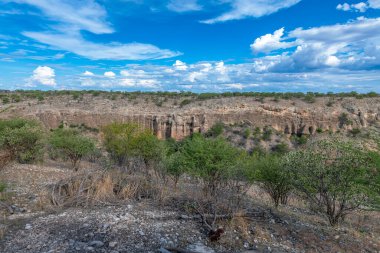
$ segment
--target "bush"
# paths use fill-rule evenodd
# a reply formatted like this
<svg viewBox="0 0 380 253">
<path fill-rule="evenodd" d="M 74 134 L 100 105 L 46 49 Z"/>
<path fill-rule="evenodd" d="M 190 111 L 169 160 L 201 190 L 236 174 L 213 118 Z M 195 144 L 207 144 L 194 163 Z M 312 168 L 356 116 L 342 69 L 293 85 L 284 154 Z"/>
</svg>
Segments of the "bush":
<svg viewBox="0 0 380 253">
<path fill-rule="evenodd" d="M 43 142 L 43 133 L 42 129 L 39 124 L 34 121 L 27 120 L 21 119 L 12 119 L 10 120 L 0 120 L 0 148 L 9 154 L 9 155 L 12 160 L 15 159 L 21 163 L 30 163 L 40 159 L 42 159 L 44 145 Z"/>
<path fill-rule="evenodd" d="M 300 136 L 294 135 L 291 138 L 292 142 L 298 145 L 303 145 L 307 143 L 308 139 L 305 135 Z"/>
<path fill-rule="evenodd" d="M 224 140 L 220 138 L 208 139 L 199 134 L 195 134 L 190 138 L 186 139 L 182 148 L 181 149 L 181 154 L 180 161 L 189 173 L 201 179 L 204 184 L 204 188 L 209 195 L 216 198 L 218 191 L 222 185 L 232 177 L 238 165 L 239 150 L 233 147 Z"/>
<path fill-rule="evenodd" d="M 339 125 L 342 129 L 342 127 L 347 125 L 351 125 L 353 124 L 352 120 L 350 120 L 347 113 L 343 113 L 339 116 L 338 120 L 339 118 Z"/>
<path fill-rule="evenodd" d="M 83 136 L 80 132 L 73 129 L 65 129 L 59 128 L 54 131 L 50 137 L 49 142 L 53 150 L 60 153 L 71 161 L 72 167 L 73 169 L 78 170 L 80 161 L 83 157 L 92 153 L 95 149 L 95 144 L 93 140 L 87 137 Z"/>
<path fill-rule="evenodd" d="M 244 138 L 247 139 L 250 137 L 251 133 L 250 128 L 249 130 L 248 128 L 244 130 L 243 135 Z"/>
<path fill-rule="evenodd" d="M 268 193 L 272 200 L 276 208 L 281 204 L 286 204 L 290 193 L 292 189 L 291 182 L 289 176 L 283 168 L 281 158 L 277 156 L 273 155 L 267 155 L 260 157 L 256 155 L 253 167 L 253 171 L 255 172 L 251 177 L 251 181 L 257 181 L 261 187 Z"/>
<path fill-rule="evenodd" d="M 289 152 L 289 146 L 285 143 L 281 143 L 277 144 L 277 145 L 273 147 L 272 151 L 278 154 L 284 154 L 288 152 Z"/>
<path fill-rule="evenodd" d="M 222 122 L 218 122 L 216 123 L 210 128 L 206 134 L 206 136 L 211 137 L 217 137 L 221 135 L 222 133 L 223 135 L 224 129 L 224 124 Z"/>
<path fill-rule="evenodd" d="M 3 104 L 6 104 L 10 103 L 10 99 L 7 97 L 3 97 L 2 100 Z"/>
<path fill-rule="evenodd" d="M 140 129 L 137 124 L 129 123 L 113 123 L 103 128 L 104 138 L 104 144 L 112 159 L 122 166 L 126 165 L 129 160 L 130 162 L 133 158 L 142 159 L 147 170 L 151 167 L 152 164 L 158 164 L 163 156 L 163 148 L 162 144 L 152 132 L 146 129 L 144 130 Z"/>
<path fill-rule="evenodd" d="M 285 161 L 284 165 L 290 176 L 293 185 L 305 198 L 309 202 L 312 209 L 326 216 L 330 224 L 334 226 L 344 219 L 347 214 L 356 209 L 363 206 L 370 205 L 372 199 L 379 191 L 379 169 L 374 160 L 362 147 L 357 146 L 350 142 L 339 140 L 335 138 L 327 140 L 314 141 L 309 145 L 308 149 L 290 153 L 284 157 Z"/>
<path fill-rule="evenodd" d="M 193 101 L 189 99 L 184 99 L 182 102 L 181 100 L 180 107 L 182 107 L 191 103 Z"/>
<path fill-rule="evenodd" d="M 262 135 L 262 140 L 266 141 L 270 141 L 273 133 L 272 131 L 273 130 L 267 127 L 264 129 L 264 131 Z"/>
</svg>

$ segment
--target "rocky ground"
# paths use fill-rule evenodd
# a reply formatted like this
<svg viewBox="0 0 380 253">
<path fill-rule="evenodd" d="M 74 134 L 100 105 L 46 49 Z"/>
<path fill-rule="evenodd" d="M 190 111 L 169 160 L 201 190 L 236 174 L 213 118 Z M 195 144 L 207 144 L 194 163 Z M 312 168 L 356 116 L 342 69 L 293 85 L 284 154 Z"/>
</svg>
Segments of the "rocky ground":
<svg viewBox="0 0 380 253">
<path fill-rule="evenodd" d="M 164 248 L 178 248 L 183 250 L 178 252 L 340 252 L 380 252 L 380 214 L 372 212 L 357 214 L 339 228 L 329 228 L 321 217 L 309 213 L 296 200 L 292 200 L 289 207 L 284 207 L 272 212 L 261 192 L 253 187 L 250 193 L 257 201 L 251 204 L 251 210 L 262 215 L 244 218 L 234 218 L 230 220 L 222 220 L 217 224 L 226 230 L 218 242 L 210 242 L 198 217 L 193 218 L 174 206 L 160 205 L 150 200 L 120 202 L 112 205 L 104 203 L 89 207 L 52 208 L 46 201 L 47 186 L 74 173 L 53 163 L 42 165 L 26 165 L 12 164 L 0 171 L 0 178 L 8 183 L 8 193 L 1 197 L 11 205 L 14 213 L 10 215 L 4 209 L 0 228 L 3 234 L 0 243 L 0 252 L 132 252 L 167 252 Z"/>
</svg>

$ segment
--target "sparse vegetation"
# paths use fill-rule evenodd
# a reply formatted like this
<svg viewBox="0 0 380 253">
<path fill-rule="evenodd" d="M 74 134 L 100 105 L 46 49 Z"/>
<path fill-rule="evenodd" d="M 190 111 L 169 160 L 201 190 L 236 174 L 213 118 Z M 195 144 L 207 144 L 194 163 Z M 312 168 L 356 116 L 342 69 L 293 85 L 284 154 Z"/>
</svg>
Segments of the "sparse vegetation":
<svg viewBox="0 0 380 253">
<path fill-rule="evenodd" d="M 89 138 L 82 135 L 79 131 L 71 129 L 66 129 L 58 128 L 52 132 L 49 143 L 54 151 L 59 152 L 64 156 L 68 158 L 71 162 L 72 168 L 77 171 L 79 168 L 79 164 L 82 158 L 87 155 L 91 153 L 95 150 L 95 144 L 93 140 Z"/>
<path fill-rule="evenodd" d="M 312 209 L 326 216 L 330 224 L 334 226 L 344 219 L 349 213 L 360 207 L 368 206 L 371 202 L 370 200 L 377 191 L 378 193 L 379 171 L 372 159 L 363 148 L 353 143 L 336 139 L 330 139 L 328 140 L 316 141 L 310 144 L 308 149 L 289 153 L 285 158 L 285 167 L 289 174 L 292 180 L 292 184 L 305 198 L 309 203 Z"/>
<path fill-rule="evenodd" d="M 9 155 L 10 160 L 16 159 L 19 163 L 30 163 L 38 160 L 42 158 L 43 142 L 43 133 L 41 128 L 37 122 L 28 120 L 20 119 L 13 119 L 9 120 L 0 120 L 0 148 Z"/>
<path fill-rule="evenodd" d="M 251 181 L 258 182 L 263 189 L 269 194 L 276 208 L 281 204 L 286 205 L 287 203 L 288 197 L 292 189 L 291 181 L 288 174 L 286 172 L 283 167 L 281 157 L 274 155 L 256 156 L 252 167 L 253 175 L 251 173 Z"/>
</svg>

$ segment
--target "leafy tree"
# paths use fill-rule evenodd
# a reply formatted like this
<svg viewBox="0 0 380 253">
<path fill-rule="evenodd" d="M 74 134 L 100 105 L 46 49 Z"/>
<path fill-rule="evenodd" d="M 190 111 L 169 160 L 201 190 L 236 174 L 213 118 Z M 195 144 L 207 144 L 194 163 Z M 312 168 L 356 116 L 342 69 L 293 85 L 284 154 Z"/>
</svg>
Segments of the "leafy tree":
<svg viewBox="0 0 380 253">
<path fill-rule="evenodd" d="M 199 134 L 195 134 L 190 138 L 186 139 L 181 150 L 181 158 L 180 156 L 181 163 L 189 173 L 202 179 L 204 184 L 205 189 L 211 196 L 215 197 L 219 189 L 228 179 L 232 177 L 238 163 L 239 150 L 233 147 L 224 140 L 222 138 L 208 139 Z"/>
<path fill-rule="evenodd" d="M 42 158 L 42 151 L 44 147 L 43 140 L 43 133 L 42 129 L 38 123 L 34 121 L 22 119 L 11 119 L 9 120 L 0 120 L 0 148 L 8 153 L 11 159 L 15 159 L 21 163 L 30 163 Z"/>
<path fill-rule="evenodd" d="M 291 181 L 288 173 L 284 170 L 282 165 L 282 161 L 280 157 L 275 155 L 265 155 L 263 156 L 254 156 L 254 162 L 252 168 L 254 173 L 250 175 L 250 180 L 258 182 L 261 188 L 263 188 L 270 196 L 276 208 L 281 204 L 286 204 L 290 193 L 292 189 Z"/>
<path fill-rule="evenodd" d="M 289 147 L 286 143 L 282 142 L 278 144 L 272 148 L 273 152 L 277 153 L 278 154 L 284 154 L 288 152 L 289 152 Z"/>
<path fill-rule="evenodd" d="M 95 151 L 95 145 L 94 141 L 90 138 L 82 135 L 79 131 L 72 129 L 65 129 L 59 128 L 54 131 L 50 137 L 49 142 L 52 148 L 56 151 L 60 152 L 71 161 L 72 167 L 74 169 L 77 171 L 79 168 L 79 164 L 82 158 L 87 155 Z"/>
<path fill-rule="evenodd" d="M 141 158 L 144 162 L 147 169 L 154 163 L 158 163 L 162 159 L 163 153 L 163 146 L 160 140 L 157 139 L 150 130 L 144 129 L 140 129 L 137 124 L 129 123 L 113 123 L 103 128 L 104 138 L 104 143 L 107 150 L 115 161 L 121 166 L 125 165 L 128 160 L 132 158 Z"/>
<path fill-rule="evenodd" d="M 379 193 L 379 167 L 372 156 L 361 147 L 347 141 L 340 140 L 336 138 L 332 138 L 328 140 L 321 140 L 310 143 L 307 149 L 289 153 L 284 158 L 284 166 L 292 179 L 292 184 L 306 199 L 314 210 L 323 214 L 328 218 L 330 224 L 333 226 L 337 225 L 348 214 L 352 211 L 362 206 L 370 205 L 375 195 Z"/>
<path fill-rule="evenodd" d="M 222 133 L 223 135 L 224 129 L 224 124 L 222 122 L 218 122 L 214 124 L 208 131 L 206 135 L 206 136 L 213 137 L 217 137 L 221 135 Z"/>
</svg>

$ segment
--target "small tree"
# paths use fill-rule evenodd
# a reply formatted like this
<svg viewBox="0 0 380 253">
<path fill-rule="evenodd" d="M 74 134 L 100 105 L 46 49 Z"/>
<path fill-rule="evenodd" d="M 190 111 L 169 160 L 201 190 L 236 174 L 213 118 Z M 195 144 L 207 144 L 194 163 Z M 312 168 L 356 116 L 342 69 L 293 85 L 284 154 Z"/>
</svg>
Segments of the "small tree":
<svg viewBox="0 0 380 253">
<path fill-rule="evenodd" d="M 370 205 L 375 193 L 379 191 L 379 171 L 372 157 L 361 147 L 357 146 L 350 142 L 334 138 L 327 140 L 321 140 L 310 143 L 307 149 L 287 154 L 284 159 L 284 165 L 292 180 L 292 184 L 305 198 L 314 210 L 325 215 L 328 219 L 330 224 L 334 226 L 344 219 L 347 214 L 361 206 Z"/>
<path fill-rule="evenodd" d="M 21 163 L 30 163 L 42 158 L 43 150 L 44 146 L 43 139 L 43 133 L 42 129 L 38 123 L 34 121 L 22 119 L 13 119 L 9 120 L 0 120 L 0 148 L 9 154 L 10 159 L 15 159 Z"/>
<path fill-rule="evenodd" d="M 229 144 L 222 138 L 208 139 L 199 134 L 194 134 L 192 137 L 187 139 L 181 149 L 181 152 L 183 164 L 189 173 L 202 179 L 205 189 L 211 196 L 216 197 L 218 190 L 231 176 L 238 164 L 237 158 L 240 152 Z"/>
<path fill-rule="evenodd" d="M 212 137 L 217 137 L 221 135 L 222 133 L 223 135 L 224 129 L 224 124 L 222 122 L 218 122 L 216 123 L 210 128 L 206 134 L 207 136 Z"/>
<path fill-rule="evenodd" d="M 57 151 L 60 152 L 71 161 L 72 167 L 76 172 L 79 168 L 79 164 L 82 158 L 90 153 L 94 152 L 95 148 L 95 144 L 92 139 L 82 135 L 79 131 L 72 129 L 63 129 L 59 128 L 54 131 L 50 137 L 49 142 L 52 148 Z"/>
<path fill-rule="evenodd" d="M 125 165 L 126 162 L 134 158 L 141 159 L 144 163 L 147 172 L 154 164 L 157 165 L 162 159 L 164 154 L 163 151 L 164 150 L 162 142 L 156 138 L 150 130 L 146 129 L 140 129 L 137 124 L 129 123 L 113 123 L 103 128 L 104 138 L 104 143 L 107 150 L 115 161 L 121 166 Z M 153 166 L 156 171 L 159 166 Z"/>
<path fill-rule="evenodd" d="M 288 197 L 292 189 L 291 181 L 288 174 L 283 168 L 281 158 L 277 156 L 273 155 L 265 155 L 260 157 L 258 156 L 255 157 L 253 167 L 252 167 L 254 172 L 251 176 L 251 181 L 257 181 L 261 187 L 268 193 L 272 200 L 276 208 L 281 204 L 287 204 Z"/>
</svg>

